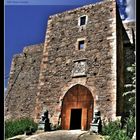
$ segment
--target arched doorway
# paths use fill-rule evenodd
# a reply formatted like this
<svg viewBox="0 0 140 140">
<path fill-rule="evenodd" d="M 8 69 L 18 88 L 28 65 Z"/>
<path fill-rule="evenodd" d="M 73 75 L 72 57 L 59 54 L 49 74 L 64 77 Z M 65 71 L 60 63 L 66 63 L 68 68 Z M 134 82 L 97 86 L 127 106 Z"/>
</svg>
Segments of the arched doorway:
<svg viewBox="0 0 140 140">
<path fill-rule="evenodd" d="M 77 84 L 68 90 L 63 99 L 62 106 L 62 110 L 61 114 L 62 118 L 62 129 L 67 129 L 65 130 L 74 129 L 81 129 L 86 130 L 90 128 L 90 124 L 93 118 L 93 108 L 94 102 L 93 97 L 91 93 L 88 88 L 85 87 L 81 85 Z"/>
</svg>

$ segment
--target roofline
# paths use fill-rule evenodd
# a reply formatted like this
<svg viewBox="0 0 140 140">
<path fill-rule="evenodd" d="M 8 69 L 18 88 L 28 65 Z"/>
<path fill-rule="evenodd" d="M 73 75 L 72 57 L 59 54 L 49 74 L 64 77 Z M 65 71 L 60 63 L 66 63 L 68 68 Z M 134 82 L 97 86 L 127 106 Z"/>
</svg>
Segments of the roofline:
<svg viewBox="0 0 140 140">
<path fill-rule="evenodd" d="M 98 5 L 109 2 L 113 1 L 111 2 L 116 2 L 116 0 L 104 0 L 102 1 L 91 4 L 85 5 L 81 7 L 80 7 L 70 10 L 65 11 L 60 13 L 54 14 L 49 16 L 49 19 L 60 16 L 61 15 L 67 13 L 76 12 L 74 11 L 80 10 L 86 8 L 87 8 Z"/>
</svg>

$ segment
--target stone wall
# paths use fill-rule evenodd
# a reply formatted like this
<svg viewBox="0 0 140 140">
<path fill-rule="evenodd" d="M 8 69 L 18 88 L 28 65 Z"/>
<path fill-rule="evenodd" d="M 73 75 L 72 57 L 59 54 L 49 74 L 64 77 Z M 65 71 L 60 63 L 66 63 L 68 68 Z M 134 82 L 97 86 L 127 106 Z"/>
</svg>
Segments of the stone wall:
<svg viewBox="0 0 140 140">
<path fill-rule="evenodd" d="M 127 21 L 123 22 L 124 27 L 130 40 L 130 43 L 133 44 L 134 44 L 136 40 L 135 41 L 136 36 L 136 32 L 135 21 L 133 21 L 125 22 Z"/>
<path fill-rule="evenodd" d="M 124 59 L 124 39 L 123 34 L 124 30 L 123 29 L 123 25 L 121 21 L 120 14 L 119 16 L 119 12 L 117 9 L 117 20 L 116 18 L 117 22 L 117 102 L 116 100 L 117 108 L 116 115 L 119 116 L 121 115 L 124 109 L 124 99 L 123 97 L 124 87 L 124 62 L 125 64 Z"/>
<path fill-rule="evenodd" d="M 88 88 L 91 92 L 93 96 L 94 100 L 94 109 L 96 108 L 101 111 L 102 118 L 106 119 L 111 120 L 115 119 L 116 113 L 116 62 L 116 3 L 111 0 L 106 1 L 97 3 L 98 4 L 93 4 L 55 15 L 49 17 L 47 33 L 44 48 L 43 54 L 43 58 L 41 64 L 41 69 L 38 88 L 39 90 L 36 102 L 36 107 L 35 109 L 36 113 L 35 119 L 39 120 L 41 115 L 44 110 L 48 109 L 51 123 L 56 124 L 61 113 L 62 100 L 66 92 L 73 86 L 77 84 L 80 84 Z M 73 77 L 72 74 L 73 69 L 75 66 L 75 61 L 79 61 L 86 60 L 86 72 L 85 76 Z M 87 15 L 88 17 L 87 25 L 83 27 L 78 26 L 78 18 L 83 15 Z M 77 40 L 82 38 L 86 39 L 85 40 L 86 48 L 83 50 L 77 50 Z"/>
<path fill-rule="evenodd" d="M 131 78 L 132 74 L 129 72 L 128 72 L 127 68 L 131 66 L 131 65 L 135 63 L 135 57 L 136 45 L 135 47 L 136 41 L 136 33 L 135 22 L 133 21 L 129 22 L 127 22 L 123 23 L 125 29 L 127 33 L 127 35 L 130 41 L 126 41 L 126 43 L 124 43 L 124 57 L 125 65 L 124 63 L 125 71 L 125 84 L 127 84 L 131 83 Z"/>
<path fill-rule="evenodd" d="M 124 85 L 126 84 L 130 84 L 132 80 L 132 73 L 128 72 L 127 68 L 134 64 L 135 60 L 134 49 L 135 51 L 135 38 L 136 32 L 135 27 L 135 23 L 134 21 L 128 22 L 121 22 L 121 20 L 119 16 L 119 14 L 117 14 L 117 53 L 118 51 L 117 56 L 117 91 L 117 115 L 121 115 L 125 110 L 127 105 L 128 99 L 125 99 L 124 95 L 123 97 L 123 94 L 125 91 Z"/>
<path fill-rule="evenodd" d="M 35 99 L 37 91 L 37 87 L 39 76 L 41 59 L 42 59 L 43 48 L 43 44 L 38 44 L 40 45 L 35 45 L 27 47 L 24 48 L 23 53 L 16 55 L 13 58 L 11 66 L 10 76 L 8 84 L 8 88 L 6 97 L 5 102 L 5 119 L 13 119 L 23 117 L 29 117 L 33 118 L 34 109 L 35 103 Z"/>
<path fill-rule="evenodd" d="M 131 67 L 133 63 L 134 64 L 136 62 L 135 57 L 136 45 L 135 47 L 136 39 L 135 41 L 136 33 L 135 26 L 135 22 L 126 22 L 128 23 L 123 23 L 124 25 L 124 27 L 130 40 L 130 42 L 128 42 L 124 43 L 124 62 L 125 60 L 124 68 L 125 84 L 130 84 L 132 83 L 132 79 L 133 73 L 132 74 L 129 70 L 128 72 L 128 67 Z M 130 106 L 128 101 L 129 99 L 128 95 L 127 97 L 126 95 L 124 99 L 125 103 L 125 106 L 124 107 L 126 111 L 128 110 L 129 106 Z M 128 91 L 128 88 L 123 89 L 126 91 L 124 92 Z"/>
</svg>

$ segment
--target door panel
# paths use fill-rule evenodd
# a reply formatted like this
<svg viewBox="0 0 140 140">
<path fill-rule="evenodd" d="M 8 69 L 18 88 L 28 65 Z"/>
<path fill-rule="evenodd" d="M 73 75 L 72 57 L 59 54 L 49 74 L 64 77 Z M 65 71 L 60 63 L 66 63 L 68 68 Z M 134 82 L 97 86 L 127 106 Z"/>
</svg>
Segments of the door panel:
<svg viewBox="0 0 140 140">
<path fill-rule="evenodd" d="M 62 109 L 62 128 L 65 129 L 70 129 L 70 121 L 71 113 L 71 109 L 80 109 L 80 108 L 82 109 L 81 118 L 82 126 L 84 130 L 85 130 L 89 129 L 91 121 L 92 121 L 93 113 L 93 106 L 91 106 L 91 104 L 93 105 L 93 97 L 90 91 L 85 87 L 81 85 L 77 85 L 75 86 L 68 90 L 68 91 L 65 95 L 63 100 Z"/>
<path fill-rule="evenodd" d="M 87 110 L 88 109 L 84 108 L 82 110 L 82 130 L 87 130 Z"/>
</svg>

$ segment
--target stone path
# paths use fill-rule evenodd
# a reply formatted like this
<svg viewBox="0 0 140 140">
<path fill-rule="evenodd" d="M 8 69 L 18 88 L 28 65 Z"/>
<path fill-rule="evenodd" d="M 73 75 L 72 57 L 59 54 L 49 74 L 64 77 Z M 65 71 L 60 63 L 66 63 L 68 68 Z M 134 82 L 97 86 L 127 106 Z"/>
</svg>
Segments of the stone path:
<svg viewBox="0 0 140 140">
<path fill-rule="evenodd" d="M 90 135 L 88 131 L 74 130 L 57 130 L 59 131 L 44 132 L 35 134 L 31 136 L 27 136 L 23 135 L 25 136 L 22 135 L 21 139 L 17 135 L 17 137 L 13 138 L 9 139 L 10 140 L 17 140 L 17 138 L 18 137 L 18 139 L 19 140 L 103 140 L 103 138 L 99 135 L 94 134 Z"/>
<path fill-rule="evenodd" d="M 38 134 L 31 136 L 30 137 L 25 139 L 26 140 L 77 140 L 78 136 L 84 133 L 86 133 L 86 131 L 76 130 L 68 130 L 70 131 L 66 130 L 57 130 L 59 131 L 45 132 L 44 132 L 40 134 Z"/>
<path fill-rule="evenodd" d="M 104 140 L 103 136 L 99 135 L 98 135 L 94 133 L 90 135 L 89 133 L 84 133 L 84 134 L 80 136 L 77 140 Z"/>
</svg>

